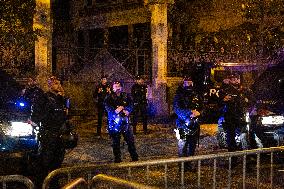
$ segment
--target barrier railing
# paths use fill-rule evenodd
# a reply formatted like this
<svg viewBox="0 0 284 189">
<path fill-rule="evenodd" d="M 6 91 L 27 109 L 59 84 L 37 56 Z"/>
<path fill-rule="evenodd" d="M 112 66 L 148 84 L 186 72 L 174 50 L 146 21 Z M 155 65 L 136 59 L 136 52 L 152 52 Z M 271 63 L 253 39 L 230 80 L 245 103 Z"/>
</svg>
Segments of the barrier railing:
<svg viewBox="0 0 284 189">
<path fill-rule="evenodd" d="M 232 158 L 238 157 L 242 157 L 242 180 L 238 180 L 239 183 L 242 183 L 242 188 L 246 188 L 246 183 L 253 184 L 258 188 L 260 187 L 260 178 L 261 174 L 260 165 L 260 154 L 270 154 L 269 168 L 267 168 L 269 173 L 267 177 L 269 179 L 268 184 L 266 181 L 265 185 L 269 185 L 270 189 L 274 187 L 274 158 L 274 153 L 279 152 L 284 150 L 284 146 L 279 146 L 281 147 L 266 148 L 242 151 L 222 153 L 196 156 L 179 158 L 161 159 L 157 160 L 143 161 L 115 164 L 104 165 L 78 166 L 66 168 L 63 168 L 55 170 L 48 175 L 44 181 L 43 188 L 49 188 L 50 181 L 56 176 L 61 175 L 67 175 L 67 181 L 70 182 L 72 177 L 72 174 L 76 174 L 76 178 L 80 174 L 81 174 L 87 177 L 87 181 L 90 185 L 92 176 L 103 173 L 111 171 L 113 173 L 117 170 L 124 170 L 127 178 L 131 179 L 134 172 L 136 173 L 138 171 L 132 171 L 132 169 L 139 167 L 146 171 L 140 179 L 141 183 L 144 178 L 146 180 L 146 184 L 149 185 L 151 176 L 150 172 L 150 167 L 159 165 L 164 166 L 163 179 L 163 187 L 168 188 L 169 183 L 172 178 L 168 174 L 170 173 L 169 169 L 170 165 L 178 163 L 180 166 L 180 172 L 179 180 L 181 188 L 186 186 L 185 179 L 185 162 L 197 162 L 197 181 L 193 186 L 202 187 L 201 179 L 209 179 L 208 176 L 202 177 L 201 167 L 202 167 L 201 163 L 209 160 L 213 160 L 213 172 L 211 177 L 210 182 L 212 181 L 212 188 L 217 188 L 217 176 L 221 176 L 217 174 L 217 168 L 221 169 L 217 164 L 217 160 L 220 159 L 219 163 L 224 163 L 224 157 L 228 162 L 228 167 L 225 166 L 228 171 L 222 177 L 222 181 L 225 181 L 226 187 L 231 189 L 232 185 L 232 167 L 235 166 L 232 162 Z M 252 183 L 246 179 L 247 175 L 247 156 L 254 155 L 256 156 L 256 176 L 253 176 L 254 182 Z M 208 174 L 207 170 L 204 174 Z M 120 177 L 123 176 L 120 172 Z M 209 168 L 212 168 L 211 164 Z"/>
<path fill-rule="evenodd" d="M 62 189 L 75 189 L 79 188 L 82 189 L 86 189 L 88 188 L 88 184 L 85 179 L 81 178 L 78 178 L 74 180 L 63 187 Z"/>
<path fill-rule="evenodd" d="M 2 187 L 2 189 L 6 189 L 7 187 L 7 183 L 20 183 L 26 187 L 28 189 L 34 189 L 35 187 L 32 181 L 28 178 L 24 176 L 20 175 L 7 175 L 5 176 L 0 176 L 0 180 Z"/>
<path fill-rule="evenodd" d="M 118 187 L 122 189 L 125 188 L 142 189 L 157 189 L 157 187 L 148 186 L 134 182 L 132 182 L 122 179 L 115 177 L 110 176 L 102 174 L 97 174 L 99 175 L 94 176 L 92 180 L 91 188 L 96 188 L 101 185 L 100 184 L 101 182 L 104 187 Z"/>
</svg>

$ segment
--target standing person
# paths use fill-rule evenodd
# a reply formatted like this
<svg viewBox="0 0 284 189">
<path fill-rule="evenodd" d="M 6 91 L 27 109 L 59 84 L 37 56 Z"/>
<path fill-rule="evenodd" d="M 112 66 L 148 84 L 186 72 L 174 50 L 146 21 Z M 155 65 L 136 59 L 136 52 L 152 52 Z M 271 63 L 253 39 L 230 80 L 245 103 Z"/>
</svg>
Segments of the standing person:
<svg viewBox="0 0 284 189">
<path fill-rule="evenodd" d="M 175 112 L 177 115 L 176 123 L 177 129 L 175 129 L 177 140 L 178 138 L 178 157 L 184 157 L 193 156 L 195 152 L 196 146 L 199 136 L 200 124 L 199 126 L 198 118 L 200 115 L 199 108 L 201 108 L 201 100 L 198 95 L 193 88 L 193 82 L 190 77 L 186 76 L 183 81 L 183 85 L 179 86 L 174 97 L 173 107 Z M 188 161 L 185 165 L 185 170 L 190 170 L 191 166 Z"/>
<path fill-rule="evenodd" d="M 48 104 L 47 102 L 46 107 L 47 120 L 42 124 L 45 126 L 40 129 L 40 136 L 39 138 L 41 142 L 41 149 L 42 161 L 45 166 L 45 170 L 49 172 L 56 169 L 60 167 L 65 155 L 65 150 L 63 142 L 61 138 L 62 130 L 65 123 L 67 119 L 66 110 L 65 112 L 66 99 L 64 95 L 64 90 L 60 82 L 56 77 L 53 76 L 48 79 L 48 90 L 46 93 L 48 100 Z"/>
<path fill-rule="evenodd" d="M 236 129 L 238 128 L 242 129 L 243 125 L 242 126 L 243 109 L 243 105 L 240 88 L 240 79 L 238 75 L 234 74 L 232 74 L 227 78 L 223 80 L 223 83 L 219 93 L 221 106 L 221 116 L 219 120 L 219 123 L 222 119 L 221 123 L 225 132 L 226 132 L 227 140 L 228 151 L 230 152 L 238 150 L 238 149 L 235 138 L 236 136 Z"/>
<path fill-rule="evenodd" d="M 98 115 L 97 113 L 98 118 L 97 131 L 97 136 L 100 136 L 101 134 L 102 125 L 103 117 L 105 113 L 105 108 L 103 103 L 106 96 L 111 93 L 111 87 L 108 82 L 107 80 L 107 76 L 105 75 L 104 74 L 101 78 L 100 84 L 96 87 L 94 94 L 94 98 L 97 99 L 97 107 Z"/>
<path fill-rule="evenodd" d="M 137 76 L 136 79 L 135 83 L 132 87 L 131 89 L 131 93 L 134 105 L 133 116 L 133 131 L 135 135 L 136 133 L 136 127 L 138 122 L 139 114 L 140 113 L 143 123 L 143 130 L 145 135 L 147 132 L 147 85 L 145 84 L 143 79 L 139 76 Z"/>
<path fill-rule="evenodd" d="M 61 137 L 62 131 L 62 127 L 66 121 L 64 105 L 65 105 L 64 98 L 64 91 L 58 79 L 54 77 L 48 78 L 48 91 L 44 92 L 37 84 L 35 77 L 32 77 L 28 79 L 27 87 L 23 91 L 23 96 L 30 104 L 32 108 L 31 115 L 31 121 L 39 126 L 38 138 L 40 145 L 38 151 L 39 159 L 33 161 L 38 162 L 36 167 L 32 165 L 33 173 L 37 175 L 35 181 L 37 185 L 41 185 L 43 180 L 48 174 L 50 172 L 60 167 L 63 161 L 65 153 L 65 149 Z"/>
<path fill-rule="evenodd" d="M 122 134 L 128 146 L 128 150 L 133 161 L 138 161 L 138 156 L 135 145 L 133 132 L 130 126 L 129 121 L 129 115 L 133 108 L 133 104 L 130 96 L 129 96 L 124 92 L 122 92 L 122 87 L 120 82 L 117 81 L 113 83 L 113 93 L 107 96 L 105 100 L 105 107 L 108 113 L 108 132 L 112 140 L 112 145 L 114 157 L 114 163 L 118 163 L 122 161 L 121 159 L 120 140 Z"/>
</svg>

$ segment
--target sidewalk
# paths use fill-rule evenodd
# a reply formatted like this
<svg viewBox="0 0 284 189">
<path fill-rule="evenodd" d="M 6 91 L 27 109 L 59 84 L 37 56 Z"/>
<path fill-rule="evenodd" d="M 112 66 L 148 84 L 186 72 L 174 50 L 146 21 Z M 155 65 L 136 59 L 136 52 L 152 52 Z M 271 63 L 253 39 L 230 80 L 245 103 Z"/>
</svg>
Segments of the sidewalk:
<svg viewBox="0 0 284 189">
<path fill-rule="evenodd" d="M 79 134 L 79 139 L 78 146 L 66 154 L 62 167 L 77 165 L 90 164 L 113 163 L 113 155 L 111 145 L 111 141 L 105 127 L 102 128 L 102 135 L 100 138 L 95 136 L 96 130 L 96 120 L 89 120 L 82 124 L 81 123 L 77 129 Z M 175 127 L 174 123 L 161 124 L 157 123 L 149 123 L 148 126 L 149 134 L 143 134 L 142 125 L 139 124 L 137 128 L 137 135 L 135 135 L 136 144 L 139 160 L 145 160 L 177 157 L 177 141 L 173 130 Z M 196 150 L 196 154 L 205 154 L 216 153 L 224 150 L 219 149 L 215 135 L 216 129 L 216 125 L 202 125 L 199 145 Z M 122 158 L 125 163 L 131 160 L 128 152 L 126 143 L 122 141 Z"/>
</svg>

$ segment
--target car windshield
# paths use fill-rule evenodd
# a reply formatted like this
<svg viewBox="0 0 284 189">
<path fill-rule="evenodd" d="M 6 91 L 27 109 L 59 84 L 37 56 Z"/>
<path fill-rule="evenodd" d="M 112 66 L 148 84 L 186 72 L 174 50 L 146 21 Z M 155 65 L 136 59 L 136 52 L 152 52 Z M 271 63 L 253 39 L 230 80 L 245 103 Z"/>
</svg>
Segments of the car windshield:
<svg viewBox="0 0 284 189">
<path fill-rule="evenodd" d="M 0 109 L 5 109 L 9 104 L 14 102 L 17 97 L 19 96 L 21 88 L 21 85 L 12 77 L 4 71 L 2 70 L 0 70 L 0 105 Z"/>
<path fill-rule="evenodd" d="M 284 88 L 283 90 L 284 74 L 283 64 L 281 65 L 277 65 L 269 68 L 260 75 L 252 87 L 253 93 L 254 91 L 254 96 L 257 103 L 266 104 L 271 108 L 283 112 L 283 104 L 284 106 L 283 97 Z"/>
</svg>

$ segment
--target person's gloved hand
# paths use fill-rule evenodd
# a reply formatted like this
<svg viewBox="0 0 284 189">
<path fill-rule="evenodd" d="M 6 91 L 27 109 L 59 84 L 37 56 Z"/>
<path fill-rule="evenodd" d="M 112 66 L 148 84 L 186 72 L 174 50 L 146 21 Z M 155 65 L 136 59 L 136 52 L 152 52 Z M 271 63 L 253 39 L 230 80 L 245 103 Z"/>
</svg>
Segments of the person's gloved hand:
<svg viewBox="0 0 284 189">
<path fill-rule="evenodd" d="M 192 114 L 190 116 L 191 118 L 200 116 L 200 112 L 196 110 L 192 110 Z"/>
<path fill-rule="evenodd" d="M 108 87 L 106 89 L 108 94 L 109 93 L 110 94 L 111 93 L 111 89 L 112 88 Z"/>
<path fill-rule="evenodd" d="M 185 120 L 185 125 L 188 126 L 191 122 L 191 120 L 189 118 Z"/>
<path fill-rule="evenodd" d="M 116 114 L 118 114 L 125 108 L 122 106 L 118 106 L 115 111 Z"/>
<path fill-rule="evenodd" d="M 129 112 L 126 110 L 122 110 L 125 115 L 128 116 L 129 116 Z"/>
<path fill-rule="evenodd" d="M 232 96 L 230 95 L 226 95 L 223 100 L 224 101 L 226 102 L 231 100 L 232 98 Z"/>
<path fill-rule="evenodd" d="M 179 129 L 174 129 L 175 135 L 177 139 L 177 140 L 181 140 L 180 139 Z"/>
</svg>

